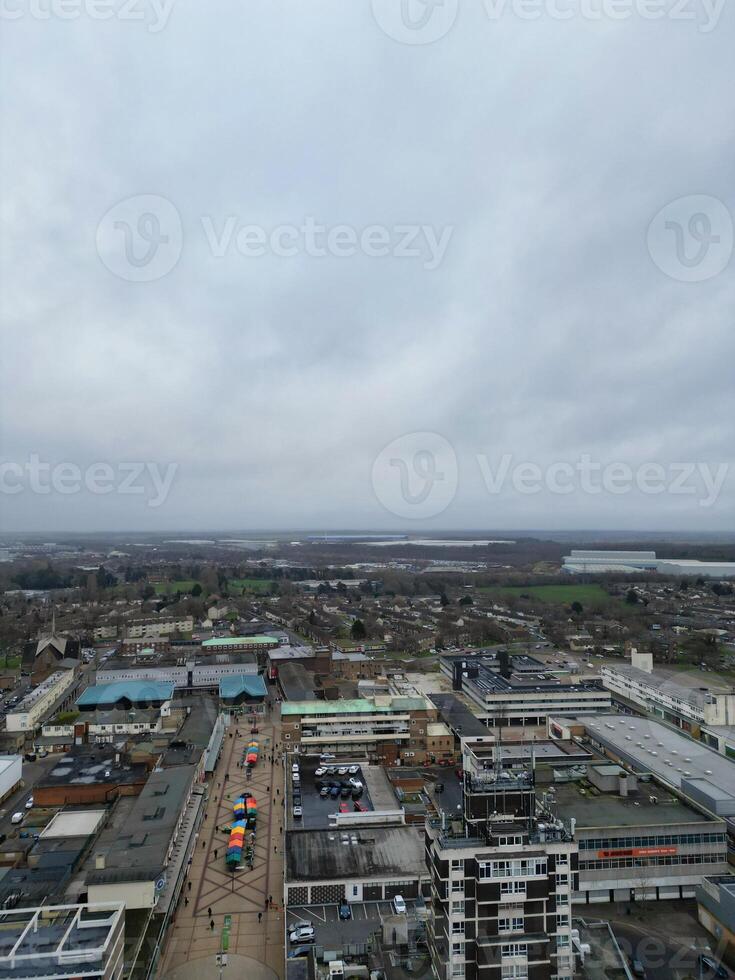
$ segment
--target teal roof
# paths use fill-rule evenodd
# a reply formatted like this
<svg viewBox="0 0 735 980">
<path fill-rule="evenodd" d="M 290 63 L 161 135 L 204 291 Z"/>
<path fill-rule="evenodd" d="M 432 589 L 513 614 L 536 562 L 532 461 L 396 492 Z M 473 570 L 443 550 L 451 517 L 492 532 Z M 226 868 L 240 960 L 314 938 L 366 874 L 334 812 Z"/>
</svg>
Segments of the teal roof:
<svg viewBox="0 0 735 980">
<path fill-rule="evenodd" d="M 360 714 L 390 713 L 413 710 L 428 710 L 431 706 L 423 697 L 392 697 L 390 705 L 380 705 L 369 699 L 341 699 L 333 701 L 315 701 L 285 702 L 281 704 L 281 716 L 309 714 L 313 715 Z"/>
<path fill-rule="evenodd" d="M 235 675 L 224 677 L 220 680 L 219 691 L 220 697 L 224 699 L 232 699 L 238 697 L 244 693 L 251 697 L 265 697 L 267 692 L 264 680 L 262 675 L 252 674 L 250 675 Z"/>
<path fill-rule="evenodd" d="M 206 640 L 202 642 L 202 647 L 223 646 L 256 646 L 270 644 L 274 644 L 278 645 L 279 641 L 275 638 L 270 636 L 252 636 L 250 637 L 219 637 Z"/>
<path fill-rule="evenodd" d="M 170 700 L 173 694 L 173 684 L 167 683 L 144 681 L 121 681 L 106 684 L 91 686 L 85 689 L 75 703 L 80 707 L 96 707 L 116 704 L 123 700 L 128 700 L 132 703 L 145 703 Z"/>
</svg>

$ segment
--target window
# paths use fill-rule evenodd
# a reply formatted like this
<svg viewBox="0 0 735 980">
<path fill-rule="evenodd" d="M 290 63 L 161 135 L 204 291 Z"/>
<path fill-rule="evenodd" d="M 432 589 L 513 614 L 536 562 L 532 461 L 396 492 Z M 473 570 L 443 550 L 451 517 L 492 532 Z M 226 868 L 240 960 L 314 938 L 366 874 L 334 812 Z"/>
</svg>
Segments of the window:
<svg viewBox="0 0 735 980">
<path fill-rule="evenodd" d="M 527 980 L 527 967 L 523 965 L 514 964 L 516 965 L 506 965 L 501 967 L 501 974 L 502 980 Z"/>
<path fill-rule="evenodd" d="M 556 874 L 556 885 L 561 886 L 568 885 L 569 881 L 569 877 L 568 874 Z"/>
<path fill-rule="evenodd" d="M 453 901 L 451 906 L 451 910 L 452 914 L 463 914 L 465 910 L 465 903 L 462 899 L 462 901 Z"/>
<path fill-rule="evenodd" d="M 464 964 L 461 963 L 457 964 L 453 964 L 451 973 L 453 977 L 463 977 L 465 974 L 465 968 Z"/>
<path fill-rule="evenodd" d="M 452 923 L 452 935 L 464 935 L 465 931 L 465 924 L 464 920 Z"/>
<path fill-rule="evenodd" d="M 499 920 L 498 927 L 500 933 L 516 932 L 520 932 L 524 931 L 524 915 L 510 915 L 504 914 Z"/>
<path fill-rule="evenodd" d="M 501 957 L 504 958 L 527 956 L 527 945 L 524 943 L 515 943 L 511 944 L 506 944 L 501 946 Z"/>
<path fill-rule="evenodd" d="M 521 881 L 509 881 L 507 882 L 501 882 L 501 894 L 525 894 L 526 888 L 525 882 Z"/>
<path fill-rule="evenodd" d="M 452 942 L 452 955 L 460 956 L 464 956 L 465 950 L 465 942 L 463 941 Z"/>
<path fill-rule="evenodd" d="M 557 936 L 557 945 L 561 947 L 570 946 L 570 936 L 566 934 L 562 934 Z"/>
<path fill-rule="evenodd" d="M 568 866 L 568 854 L 558 854 L 556 861 L 557 866 Z"/>
<path fill-rule="evenodd" d="M 453 894 L 464 894 L 464 879 L 454 880 L 451 883 L 451 890 Z"/>
<path fill-rule="evenodd" d="M 463 859 L 452 859 L 451 866 L 452 870 L 464 870 L 464 863 Z"/>
<path fill-rule="evenodd" d="M 563 928 L 569 926 L 569 918 L 568 913 L 557 913 L 556 920 L 557 928 Z"/>
</svg>

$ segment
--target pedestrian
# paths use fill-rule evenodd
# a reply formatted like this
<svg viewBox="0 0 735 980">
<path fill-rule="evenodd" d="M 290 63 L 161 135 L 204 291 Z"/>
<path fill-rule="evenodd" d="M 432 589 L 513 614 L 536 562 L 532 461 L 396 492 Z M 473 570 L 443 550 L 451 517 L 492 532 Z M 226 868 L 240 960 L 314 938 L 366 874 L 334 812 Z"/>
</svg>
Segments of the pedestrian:
<svg viewBox="0 0 735 980">
<path fill-rule="evenodd" d="M 274 845 L 274 853 L 277 853 L 277 845 Z"/>
<path fill-rule="evenodd" d="M 210 920 L 210 930 L 213 931 L 214 931 L 214 921 L 212 920 Z"/>
<path fill-rule="evenodd" d="M 192 887 L 192 883 L 190 880 L 188 883 L 188 889 L 190 893 Z"/>
<path fill-rule="evenodd" d="M 277 795 L 281 794 L 280 793 L 280 791 L 278 787 L 276 790 Z"/>
<path fill-rule="evenodd" d="M 218 856 L 218 849 L 215 848 L 214 852 L 214 856 L 216 860 Z"/>
<path fill-rule="evenodd" d="M 258 915 L 258 920 L 259 924 L 261 923 L 262 919 L 262 912 L 259 912 Z"/>
<path fill-rule="evenodd" d="M 212 912 L 211 907 L 208 907 L 208 915 L 210 918 L 211 920 L 212 916 Z"/>
<path fill-rule="evenodd" d="M 188 897 L 186 897 L 186 895 L 184 899 L 185 907 L 187 907 L 189 903 L 189 901 Z"/>
<path fill-rule="evenodd" d="M 267 792 L 270 792 L 270 785 L 268 784 L 267 788 Z"/>
<path fill-rule="evenodd" d="M 268 906 L 271 907 L 273 903 L 272 896 L 269 895 L 268 900 Z"/>
<path fill-rule="evenodd" d="M 204 849 L 206 847 L 206 843 L 204 840 L 202 843 L 202 848 Z"/>
</svg>

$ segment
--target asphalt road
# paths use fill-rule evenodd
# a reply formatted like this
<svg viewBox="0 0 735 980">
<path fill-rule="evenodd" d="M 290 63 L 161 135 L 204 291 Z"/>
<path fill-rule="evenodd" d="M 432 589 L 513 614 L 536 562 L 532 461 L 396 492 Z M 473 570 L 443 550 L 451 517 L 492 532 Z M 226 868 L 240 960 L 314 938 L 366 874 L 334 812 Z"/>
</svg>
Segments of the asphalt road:
<svg viewBox="0 0 735 980">
<path fill-rule="evenodd" d="M 629 925 L 618 920 L 611 922 L 619 946 L 630 962 L 634 959 L 639 960 L 645 968 L 647 980 L 681 980 L 685 977 L 699 977 L 698 951 L 692 948 L 695 942 L 701 949 L 705 941 L 693 937 L 685 943 L 670 941 L 657 931 L 645 934 L 640 926 Z M 705 971 L 701 980 L 710 980 L 712 974 Z"/>
<path fill-rule="evenodd" d="M 0 808 L 0 832 L 9 835 L 19 829 L 11 824 L 11 818 L 14 812 L 24 811 L 24 804 L 32 794 L 33 786 L 57 764 L 60 757 L 58 754 L 31 762 L 23 762 L 23 780 L 24 786 L 3 802 Z"/>
</svg>

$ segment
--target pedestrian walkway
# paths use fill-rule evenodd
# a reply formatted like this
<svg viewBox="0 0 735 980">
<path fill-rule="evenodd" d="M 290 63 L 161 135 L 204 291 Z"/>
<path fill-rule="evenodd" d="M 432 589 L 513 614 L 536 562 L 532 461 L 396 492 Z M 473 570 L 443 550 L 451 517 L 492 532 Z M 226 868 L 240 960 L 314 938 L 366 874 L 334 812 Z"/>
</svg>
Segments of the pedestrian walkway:
<svg viewBox="0 0 735 980">
<path fill-rule="evenodd" d="M 209 799 L 194 852 L 188 880 L 184 885 L 164 955 L 162 974 L 166 980 L 182 980 L 220 975 L 215 957 L 222 947 L 223 929 L 227 930 L 228 964 L 223 970 L 222 977 L 248 976 L 258 980 L 276 980 L 284 975 L 284 916 L 280 906 L 283 894 L 283 820 L 284 769 L 280 764 L 271 764 L 270 758 L 275 742 L 280 742 L 280 722 L 276 719 L 258 723 L 258 736 L 251 736 L 249 724 L 243 720 L 232 724 L 226 736 L 217 768 L 209 785 Z M 257 801 L 258 816 L 253 869 L 230 873 L 226 868 L 225 859 L 234 800 L 247 789 Z M 250 737 L 257 737 L 260 744 L 260 759 L 248 780 L 246 770 L 239 767 Z M 269 895 L 275 907 L 268 907 Z"/>
</svg>

